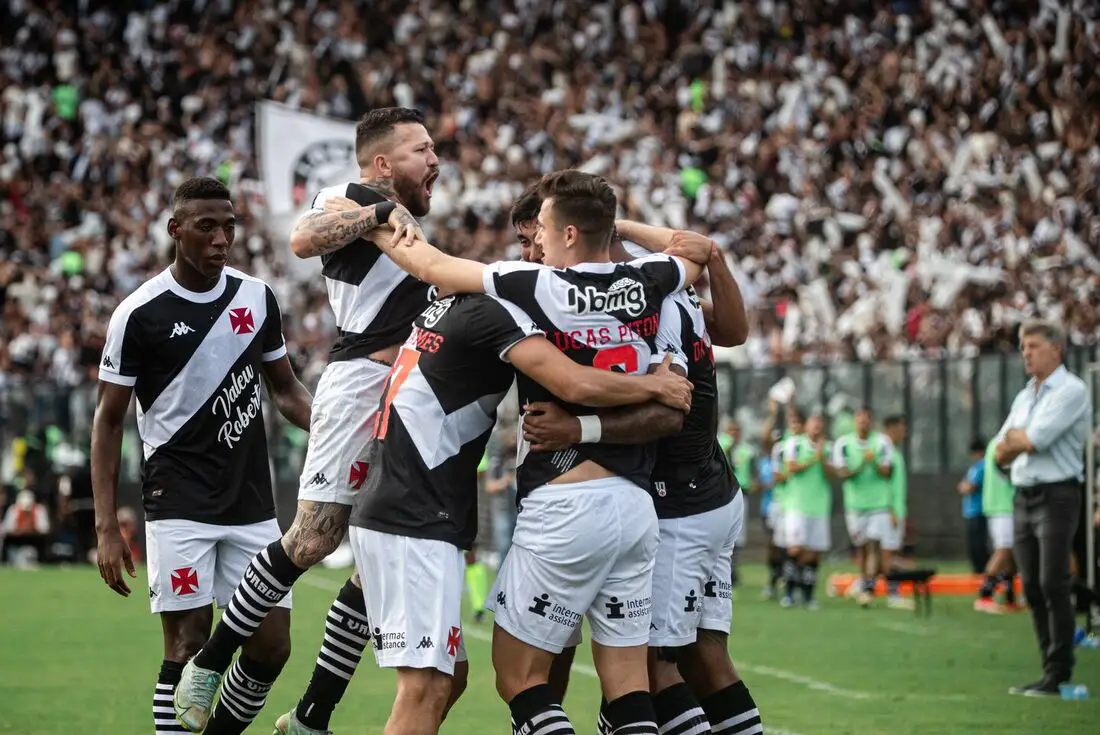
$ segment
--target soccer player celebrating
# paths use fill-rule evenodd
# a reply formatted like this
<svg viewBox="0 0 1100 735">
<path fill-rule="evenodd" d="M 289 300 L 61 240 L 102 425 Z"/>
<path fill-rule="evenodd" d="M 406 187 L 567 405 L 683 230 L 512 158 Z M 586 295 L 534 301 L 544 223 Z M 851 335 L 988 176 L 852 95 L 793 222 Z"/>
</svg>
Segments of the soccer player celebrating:
<svg viewBox="0 0 1100 735">
<path fill-rule="evenodd" d="M 496 622 L 492 649 L 498 690 L 511 707 L 514 731 L 536 735 L 574 732 L 547 682 L 553 657 L 566 646 L 586 615 L 592 624 L 594 659 L 609 704 L 606 711 L 613 728 L 620 732 L 657 733 L 645 662 L 650 623 L 652 571 L 657 542 L 657 520 L 648 493 L 654 453 L 644 443 L 680 430 L 684 416 L 665 407 L 648 404 L 646 419 L 635 425 L 635 443 L 621 446 L 600 441 L 603 419 L 574 406 L 584 426 L 580 442 L 564 451 L 538 452 L 525 441 L 519 449 L 518 490 L 521 503 L 513 543 L 496 583 Z M 536 241 L 542 247 L 544 264 L 500 263 L 487 266 L 446 256 L 423 242 L 406 247 L 399 236 L 392 257 L 414 274 L 451 292 L 487 292 L 514 302 L 575 362 L 635 374 L 644 373 L 656 348 L 660 303 L 696 279 L 712 253 L 709 243 L 685 243 L 680 251 L 689 258 L 654 256 L 624 266 L 610 262 L 609 249 L 617 201 L 604 179 L 577 171 L 561 171 L 542 179 Z M 523 405 L 555 400 L 546 388 L 520 374 L 519 391 Z"/>
<path fill-rule="evenodd" d="M 876 578 L 881 568 L 881 542 L 890 535 L 893 492 L 891 481 L 893 445 L 885 434 L 872 431 L 872 416 L 869 408 L 863 407 L 855 415 L 855 432 L 841 437 L 834 442 L 832 462 L 836 476 L 842 480 L 843 494 L 847 528 L 853 544 L 858 550 L 858 561 L 861 572 L 859 604 L 865 608 L 872 603 Z"/>
<path fill-rule="evenodd" d="M 132 395 L 138 398 L 138 431 L 144 447 L 142 489 L 145 512 L 151 609 L 161 617 L 165 653 L 152 702 L 156 733 L 183 732 L 173 715 L 172 698 L 185 663 L 209 636 L 213 619 L 212 602 L 225 607 L 252 557 L 278 538 L 261 401 L 262 378 L 277 409 L 291 422 L 306 430 L 310 421 L 310 395 L 294 375 L 283 339 L 279 306 L 268 284 L 225 266 L 234 240 L 235 213 L 228 188 L 213 178 L 185 180 L 175 191 L 168 233 L 175 243 L 175 262 L 123 300 L 111 317 L 99 371 L 100 389 L 93 425 L 92 470 L 100 573 L 107 585 L 125 597 L 131 592 L 121 570 L 135 577 L 132 559 L 117 522 L 116 499 L 123 426 Z M 289 656 L 289 596 L 278 595 L 277 607 L 259 627 L 232 668 L 207 733 L 242 733 L 259 712 L 276 677 Z"/>
<path fill-rule="evenodd" d="M 356 127 L 356 152 L 363 180 L 323 189 L 316 197 L 311 210 L 298 219 L 291 236 L 291 248 L 298 257 L 319 257 L 339 333 L 314 399 L 309 445 L 301 477 L 297 512 L 291 528 L 254 558 L 210 640 L 187 666 L 174 703 L 182 722 L 195 731 L 202 731 L 220 680 L 235 651 L 248 640 L 303 573 L 335 550 L 344 539 L 352 500 L 365 481 L 368 467 L 363 461 L 373 426 L 373 410 L 377 407 L 390 368 L 417 315 L 427 306 L 429 286 L 401 271 L 370 239 L 381 224 L 416 226 L 412 216 L 427 215 L 439 162 L 419 111 L 405 108 L 380 108 L 367 113 Z M 326 618 L 325 635 L 310 684 L 295 711 L 279 718 L 276 731 L 285 735 L 307 735 L 326 732 L 331 714 L 345 691 L 366 644 L 367 625 L 362 590 L 353 578 L 341 589 Z"/>
<path fill-rule="evenodd" d="M 351 536 L 357 567 L 363 581 L 379 666 L 397 668 L 397 695 L 384 733 L 403 734 L 437 733 L 449 703 L 458 698 L 451 685 L 455 662 L 464 658 L 461 634 L 461 598 L 464 560 L 462 550 L 471 548 L 477 533 L 477 469 L 496 420 L 496 408 L 513 383 L 513 367 L 569 403 L 604 406 L 660 400 L 676 410 L 690 407 L 691 383 L 670 373 L 631 377 L 581 366 L 558 351 L 523 312 L 510 303 L 480 294 L 442 298 L 421 314 L 392 371 L 375 427 L 376 442 L 368 459 L 372 471 L 353 508 Z"/>
<path fill-rule="evenodd" d="M 692 408 L 680 433 L 660 440 L 650 489 L 659 519 L 660 539 L 655 563 L 652 596 L 655 605 L 650 632 L 648 659 L 650 685 L 659 731 L 681 733 L 712 732 L 732 733 L 757 732 L 761 721 L 754 701 L 730 661 L 727 644 L 732 611 L 730 557 L 743 524 L 743 497 L 717 438 L 719 410 L 716 373 L 709 331 L 713 331 L 724 347 L 744 343 L 749 327 L 738 287 L 717 247 L 701 234 L 677 232 L 621 220 L 616 225 L 622 235 L 654 251 L 691 241 L 712 245 L 708 267 L 714 304 L 701 301 L 691 288 L 668 297 L 662 306 L 658 345 L 674 357 L 674 369 L 685 372 L 695 387 Z M 579 441 L 581 421 L 553 404 L 535 404 L 524 420 L 524 431 L 534 450 L 561 450 Z M 601 418 L 604 442 L 635 443 L 638 417 L 627 409 Z M 600 732 L 609 735 L 616 731 L 606 701 L 600 719 Z"/>
<path fill-rule="evenodd" d="M 801 591 L 802 601 L 808 608 L 816 610 L 819 606 L 814 597 L 821 554 L 827 552 L 831 546 L 830 522 L 832 505 L 832 491 L 829 480 L 828 448 L 825 435 L 825 421 L 821 415 L 813 415 L 805 422 L 806 433 L 789 438 L 786 449 L 787 505 L 784 519 L 788 556 L 786 574 L 786 593 L 780 602 L 783 607 L 791 607 L 794 603 L 795 591 Z"/>
</svg>

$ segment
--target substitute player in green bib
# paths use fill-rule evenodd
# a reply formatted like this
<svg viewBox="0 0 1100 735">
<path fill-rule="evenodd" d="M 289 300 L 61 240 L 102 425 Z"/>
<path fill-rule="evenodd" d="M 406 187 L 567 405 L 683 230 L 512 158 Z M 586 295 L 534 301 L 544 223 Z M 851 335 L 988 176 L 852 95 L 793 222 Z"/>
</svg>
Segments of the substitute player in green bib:
<svg viewBox="0 0 1100 735">
<path fill-rule="evenodd" d="M 997 614 L 1017 610 L 1014 586 L 1015 579 L 1013 510 L 1015 490 L 1010 481 L 995 461 L 994 454 L 999 438 L 995 437 L 987 447 L 982 486 L 982 513 L 986 516 L 993 552 L 986 566 L 985 577 L 974 606 L 975 611 Z M 1004 585 L 1004 606 L 998 604 L 993 598 L 999 585 Z"/>
<path fill-rule="evenodd" d="M 763 598 L 772 600 L 776 595 L 776 588 L 779 581 L 783 576 L 787 544 L 785 537 L 785 524 L 783 520 L 787 493 L 786 461 L 785 452 L 786 443 L 791 437 L 802 433 L 804 421 L 802 414 L 792 401 L 787 404 L 785 416 L 787 430 L 783 432 L 774 429 L 779 413 L 779 403 L 773 400 L 769 404 L 769 416 L 764 426 L 763 433 L 764 446 L 769 450 L 772 470 L 773 484 L 771 500 L 766 518 L 767 526 L 772 532 L 769 554 L 770 577 L 768 586 L 763 590 Z"/>
<path fill-rule="evenodd" d="M 825 434 L 825 419 L 820 415 L 812 415 L 805 424 L 806 432 L 788 439 L 786 450 L 787 496 L 784 518 L 788 557 L 785 565 L 786 593 L 780 603 L 782 607 L 790 607 L 795 604 L 795 592 L 800 590 L 803 603 L 810 609 L 819 609 L 814 596 L 821 554 L 831 549 L 830 521 L 832 508 L 832 492 L 828 472 L 829 449 Z"/>
<path fill-rule="evenodd" d="M 873 431 L 871 409 L 864 407 L 855 414 L 855 432 L 841 437 L 835 442 L 833 449 L 833 463 L 837 476 L 843 480 L 843 497 L 847 529 L 853 544 L 857 547 L 859 565 L 862 575 L 860 582 L 859 602 L 861 606 L 868 607 L 873 599 L 875 580 L 881 568 L 881 543 L 888 538 L 892 530 L 893 488 L 891 483 L 893 448 L 892 442 L 885 434 Z"/>
<path fill-rule="evenodd" d="M 895 415 L 886 418 L 883 423 L 885 433 L 892 443 L 891 463 L 892 469 L 890 479 L 892 495 L 891 504 L 891 526 L 882 542 L 882 572 L 887 573 L 893 570 L 896 555 L 900 553 L 904 544 L 907 516 L 908 475 L 905 460 L 901 449 L 907 436 L 907 419 L 902 415 Z M 888 584 L 887 606 L 897 609 L 913 609 L 914 600 L 900 596 L 899 586 L 897 582 Z"/>
</svg>

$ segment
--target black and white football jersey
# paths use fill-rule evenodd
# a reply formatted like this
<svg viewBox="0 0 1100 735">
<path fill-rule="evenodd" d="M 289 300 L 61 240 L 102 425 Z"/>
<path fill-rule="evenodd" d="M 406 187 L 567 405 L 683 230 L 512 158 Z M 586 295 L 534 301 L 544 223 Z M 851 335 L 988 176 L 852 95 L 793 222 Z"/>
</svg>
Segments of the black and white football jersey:
<svg viewBox="0 0 1100 735">
<path fill-rule="evenodd" d="M 360 238 L 340 249 L 322 256 L 322 270 L 338 330 L 338 337 L 330 352 L 330 361 L 337 361 L 365 357 L 373 352 L 400 344 L 409 336 L 414 318 L 429 304 L 429 285 L 404 272 L 369 239 Z M 356 181 L 323 189 L 314 199 L 310 213 L 323 212 L 326 199 L 343 196 L 365 206 L 386 201 L 378 192 Z"/>
<path fill-rule="evenodd" d="M 590 263 L 562 269 L 531 263 L 503 262 L 490 265 L 485 270 L 484 283 L 486 292 L 517 304 L 563 353 L 579 364 L 631 374 L 645 374 L 657 349 L 661 302 L 670 294 L 684 288 L 684 270 L 676 259 L 663 255 L 654 255 L 625 264 Z M 578 444 L 566 450 L 554 452 L 529 452 L 529 444 L 520 437 L 517 461 L 517 484 L 519 500 L 532 490 L 568 472 L 587 459 L 593 462 L 649 491 L 655 449 L 653 445 Z M 593 414 L 593 408 L 566 404 L 541 385 L 520 373 L 518 379 L 520 405 L 538 401 L 554 401 L 574 415 Z"/>
<path fill-rule="evenodd" d="M 692 407 L 679 433 L 658 441 L 656 462 L 653 471 L 653 496 L 659 518 L 674 518 L 694 515 L 725 506 L 740 489 L 717 440 L 720 407 L 717 388 L 717 375 L 712 344 L 706 329 L 701 304 L 693 288 L 688 288 L 666 298 L 661 309 L 658 343 L 660 353 L 654 356 L 653 362 L 660 362 L 666 353 L 672 353 L 674 363 L 682 368 L 693 385 Z"/>
<path fill-rule="evenodd" d="M 477 535 L 477 469 L 496 421 L 496 409 L 512 385 L 514 373 L 507 361 L 508 350 L 527 337 L 541 333 L 526 315 L 512 304 L 482 294 L 453 296 L 438 300 L 417 317 L 412 331 L 391 371 L 376 419 L 375 438 L 367 455 L 367 482 L 355 499 L 350 524 L 390 534 L 445 541 L 468 550 Z"/>
<path fill-rule="evenodd" d="M 192 292 L 179 285 L 168 268 L 126 297 L 112 315 L 98 373 L 101 381 L 133 387 L 137 402 L 137 423 L 145 458 L 142 474 L 143 503 L 147 520 L 182 519 L 222 525 L 242 525 L 275 518 L 275 513 L 261 399 L 262 365 L 286 355 L 279 307 L 272 291 L 263 281 L 226 267 L 216 287 L 205 293 Z"/>
</svg>

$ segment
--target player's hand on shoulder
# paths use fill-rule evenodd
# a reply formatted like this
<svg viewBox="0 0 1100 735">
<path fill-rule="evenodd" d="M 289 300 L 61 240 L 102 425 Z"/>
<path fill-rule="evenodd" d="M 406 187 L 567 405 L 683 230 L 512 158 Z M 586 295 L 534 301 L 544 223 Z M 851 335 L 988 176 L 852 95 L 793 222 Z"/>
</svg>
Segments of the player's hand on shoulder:
<svg viewBox="0 0 1100 735">
<path fill-rule="evenodd" d="M 689 231 L 678 231 L 673 235 L 670 244 L 665 253 L 671 256 L 677 256 L 701 265 L 706 265 L 711 257 L 714 242 L 704 235 Z"/>
<path fill-rule="evenodd" d="M 323 205 L 325 213 L 331 213 L 349 211 L 359 209 L 361 205 L 354 201 L 346 197 L 337 196 L 326 199 Z"/>
<path fill-rule="evenodd" d="M 129 546 L 123 537 L 118 527 L 97 532 L 97 562 L 101 577 L 110 588 L 123 597 L 127 597 L 132 593 L 122 573 L 124 567 L 131 578 L 136 578 L 136 572 Z"/>
<path fill-rule="evenodd" d="M 404 205 L 397 204 L 394 210 L 390 213 L 387 223 L 395 231 L 395 237 L 393 243 L 395 247 L 400 244 L 407 245 L 411 245 L 412 241 L 404 242 L 406 230 L 411 230 L 415 239 L 423 240 L 427 239 L 415 218 Z"/>
<path fill-rule="evenodd" d="M 651 373 L 647 377 L 655 382 L 655 400 L 662 404 L 685 413 L 690 412 L 693 385 L 687 378 L 671 371 L 672 354 L 668 353 L 660 365 Z"/>
<path fill-rule="evenodd" d="M 532 451 L 557 451 L 566 449 L 581 441 L 581 428 L 580 421 L 557 404 L 550 402 L 536 402 L 523 406 L 523 438 L 530 443 Z"/>
</svg>

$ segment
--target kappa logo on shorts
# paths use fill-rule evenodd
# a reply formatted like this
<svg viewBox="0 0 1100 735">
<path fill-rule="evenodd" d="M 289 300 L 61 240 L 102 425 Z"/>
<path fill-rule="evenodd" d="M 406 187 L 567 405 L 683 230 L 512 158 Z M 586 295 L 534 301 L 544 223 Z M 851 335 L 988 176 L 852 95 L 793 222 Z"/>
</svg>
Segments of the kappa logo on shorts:
<svg viewBox="0 0 1100 735">
<path fill-rule="evenodd" d="M 430 637 L 424 636 L 416 647 L 419 651 L 419 649 L 429 649 L 434 648 L 434 644 Z"/>
<path fill-rule="evenodd" d="M 496 602 L 497 606 L 503 609 L 507 609 L 507 601 L 506 594 L 502 591 L 498 591 L 496 598 Z"/>
<path fill-rule="evenodd" d="M 323 485 L 328 484 L 328 480 L 323 472 L 317 472 L 311 479 L 307 484 L 307 486 L 311 486 L 316 485 L 320 486 Z"/>
<path fill-rule="evenodd" d="M 627 616 L 623 614 L 622 610 L 625 604 L 619 601 L 617 597 L 611 597 L 609 602 L 604 604 L 608 611 L 607 619 L 623 619 Z"/>
<path fill-rule="evenodd" d="M 551 604 L 548 593 L 543 593 L 541 596 L 533 598 L 533 606 L 527 610 L 544 618 L 547 615 L 546 610 Z"/>
<path fill-rule="evenodd" d="M 447 644 L 447 651 L 450 656 L 456 656 L 461 640 L 461 632 L 459 627 L 451 627 L 448 635 Z"/>
<path fill-rule="evenodd" d="M 102 361 L 102 366 L 108 368 L 114 369 L 114 365 L 110 357 L 105 355 Z"/>
<path fill-rule="evenodd" d="M 709 597 L 713 598 L 717 596 L 715 589 L 717 583 L 714 579 L 706 581 L 704 588 L 704 597 Z"/>
<path fill-rule="evenodd" d="M 698 599 L 693 588 L 685 597 L 686 604 L 684 608 L 684 612 L 696 612 L 697 610 L 696 603 Z"/>
<path fill-rule="evenodd" d="M 366 479 L 369 467 L 368 463 L 363 461 L 356 461 L 351 464 L 349 479 L 349 484 L 353 490 L 360 490 Z"/>
<path fill-rule="evenodd" d="M 199 582 L 197 572 L 191 567 L 183 567 L 174 570 L 171 575 L 171 583 L 174 594 L 178 596 L 184 596 L 196 593 L 199 588 Z"/>
<path fill-rule="evenodd" d="M 250 308 L 246 307 L 242 307 L 229 310 L 229 315 L 231 327 L 234 333 L 240 335 L 253 333 L 255 329 L 254 319 Z"/>
</svg>

